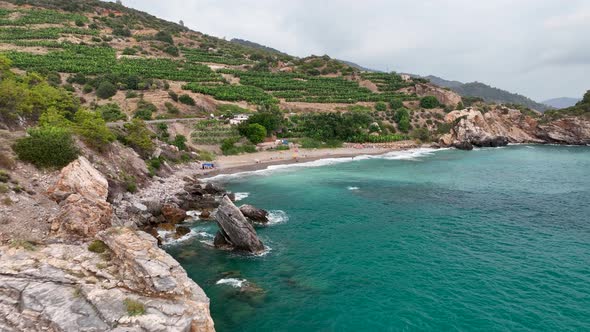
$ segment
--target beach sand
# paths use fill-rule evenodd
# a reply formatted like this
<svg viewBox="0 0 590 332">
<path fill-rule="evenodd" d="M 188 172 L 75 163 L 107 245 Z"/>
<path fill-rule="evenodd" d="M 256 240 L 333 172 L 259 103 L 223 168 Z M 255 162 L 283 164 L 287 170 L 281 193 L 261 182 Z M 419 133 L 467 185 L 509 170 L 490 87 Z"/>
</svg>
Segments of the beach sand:
<svg viewBox="0 0 590 332">
<path fill-rule="evenodd" d="M 403 141 L 394 143 L 378 144 L 351 145 L 342 148 L 320 149 L 294 149 L 282 151 L 265 151 L 253 153 L 230 156 L 218 156 L 214 163 L 216 168 L 212 170 L 198 170 L 202 177 L 210 177 L 222 174 L 231 174 L 258 170 L 267 168 L 272 165 L 281 165 L 307 162 L 321 159 L 332 158 L 342 158 L 359 156 L 364 155 L 379 155 L 394 151 L 406 150 L 421 147 L 413 141 Z"/>
</svg>

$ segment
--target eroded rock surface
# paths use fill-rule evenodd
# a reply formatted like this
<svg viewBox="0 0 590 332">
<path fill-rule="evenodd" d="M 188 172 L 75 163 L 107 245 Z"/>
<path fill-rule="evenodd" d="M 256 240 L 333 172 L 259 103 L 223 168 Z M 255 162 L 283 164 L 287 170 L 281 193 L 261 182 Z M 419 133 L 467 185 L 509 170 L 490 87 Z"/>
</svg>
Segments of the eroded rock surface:
<svg viewBox="0 0 590 332">
<path fill-rule="evenodd" d="M 112 223 L 113 211 L 110 203 L 106 201 L 108 194 L 108 183 L 105 177 L 93 167 L 91 163 L 84 157 L 80 157 L 61 170 L 60 175 L 55 185 L 48 190 L 48 195 L 60 205 L 57 215 L 50 219 L 52 236 L 68 241 L 81 241 L 94 237 L 97 233 L 110 227 Z"/>
<path fill-rule="evenodd" d="M 259 253 L 264 251 L 264 246 L 258 237 L 253 227 L 248 221 L 239 208 L 236 207 L 229 197 L 224 196 L 216 213 L 216 220 L 220 229 L 217 234 L 214 241 L 215 246 L 219 248 L 236 250 L 254 253 Z"/>
<path fill-rule="evenodd" d="M 156 246 L 155 241 L 147 234 L 123 228 L 118 228 L 101 233 L 100 237 L 107 243 L 110 249 L 102 254 L 89 252 L 85 246 L 66 244 L 52 244 L 29 250 L 6 247 L 0 248 L 0 330 L 8 332 L 17 331 L 208 331 L 215 331 L 209 313 L 209 301 L 202 290 L 187 275 L 174 259 Z M 143 306 L 144 312 L 134 316 L 129 314 L 125 301 L 132 300 Z"/>
<path fill-rule="evenodd" d="M 257 208 L 251 205 L 246 204 L 239 207 L 240 210 L 245 217 L 253 222 L 262 223 L 268 223 L 268 212 L 262 209 Z"/>
</svg>

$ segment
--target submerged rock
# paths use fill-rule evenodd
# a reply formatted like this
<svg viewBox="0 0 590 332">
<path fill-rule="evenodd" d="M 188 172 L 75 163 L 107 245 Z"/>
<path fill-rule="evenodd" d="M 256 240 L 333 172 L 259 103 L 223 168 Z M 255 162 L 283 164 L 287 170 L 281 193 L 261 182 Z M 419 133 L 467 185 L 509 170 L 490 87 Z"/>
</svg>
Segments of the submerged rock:
<svg viewBox="0 0 590 332">
<path fill-rule="evenodd" d="M 254 229 L 241 212 L 227 196 L 224 196 L 216 214 L 216 220 L 220 229 L 216 235 L 214 245 L 218 248 L 238 250 L 253 253 L 259 253 L 264 251 L 264 246 L 258 237 Z"/>
<path fill-rule="evenodd" d="M 240 206 L 240 210 L 243 214 L 245 217 L 254 222 L 264 223 L 268 223 L 268 212 L 262 209 L 257 208 L 251 205 L 249 205 L 245 204 L 245 205 Z"/>
</svg>

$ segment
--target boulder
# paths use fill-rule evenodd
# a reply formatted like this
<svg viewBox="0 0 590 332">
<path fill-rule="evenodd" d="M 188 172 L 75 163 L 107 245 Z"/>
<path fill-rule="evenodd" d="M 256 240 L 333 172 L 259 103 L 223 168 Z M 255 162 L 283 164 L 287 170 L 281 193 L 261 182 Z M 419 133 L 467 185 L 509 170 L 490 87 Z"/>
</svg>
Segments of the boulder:
<svg viewBox="0 0 590 332">
<path fill-rule="evenodd" d="M 460 150 L 473 150 L 473 146 L 470 142 L 466 141 L 463 141 L 459 142 L 454 142 L 452 146 Z"/>
<path fill-rule="evenodd" d="M 211 183 L 207 183 L 204 188 L 205 192 L 211 195 L 221 195 L 225 193 L 225 190 L 222 188 L 218 186 Z"/>
<path fill-rule="evenodd" d="M 187 216 L 186 211 L 180 208 L 175 204 L 169 203 L 162 205 L 161 213 L 166 221 L 173 224 L 176 224 L 181 222 L 184 221 Z"/>
<path fill-rule="evenodd" d="M 62 169 L 55 185 L 48 190 L 48 195 L 59 204 L 59 212 L 49 220 L 51 224 L 51 234 L 64 240 L 71 241 L 79 241 L 92 238 L 99 232 L 108 228 L 112 225 L 113 211 L 111 204 L 107 202 L 108 190 L 108 183 L 104 176 L 94 168 L 90 162 L 84 157 L 80 157 Z"/>
<path fill-rule="evenodd" d="M 176 233 L 175 233 L 177 237 L 181 237 L 190 233 L 191 231 L 189 227 L 185 226 L 180 226 L 176 227 Z"/>
<path fill-rule="evenodd" d="M 266 223 L 269 221 L 268 218 L 268 212 L 262 209 L 257 208 L 251 205 L 244 205 L 240 206 L 240 210 L 244 216 L 253 222 Z"/>
<path fill-rule="evenodd" d="M 480 139 L 476 139 L 472 140 L 472 144 L 478 147 L 500 147 L 508 145 L 509 141 L 508 138 L 502 136 L 498 136 L 492 137 L 488 136 Z"/>
<path fill-rule="evenodd" d="M 200 213 L 199 217 L 202 219 L 209 219 L 211 216 L 211 212 L 208 210 L 204 210 Z"/>
<path fill-rule="evenodd" d="M 224 196 L 216 213 L 216 219 L 220 230 L 217 234 L 214 243 L 219 248 L 230 248 L 234 250 L 243 251 L 251 253 L 259 253 L 264 251 L 264 246 L 258 237 L 254 229 L 241 212 L 227 196 Z"/>
</svg>

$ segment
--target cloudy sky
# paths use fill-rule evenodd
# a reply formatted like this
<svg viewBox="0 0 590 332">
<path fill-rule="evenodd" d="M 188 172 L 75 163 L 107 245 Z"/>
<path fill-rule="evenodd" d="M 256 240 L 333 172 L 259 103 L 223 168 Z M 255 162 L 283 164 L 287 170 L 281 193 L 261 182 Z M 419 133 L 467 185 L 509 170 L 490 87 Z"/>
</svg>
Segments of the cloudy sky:
<svg viewBox="0 0 590 332">
<path fill-rule="evenodd" d="M 464 82 L 479 81 L 540 100 L 564 96 L 579 97 L 590 87 L 590 0 L 411 0 L 293 0 L 123 0 L 124 4 L 171 21 L 183 20 L 188 27 L 218 37 L 247 39 L 299 56 L 328 54 L 333 57 L 352 61 L 367 67 L 388 71 L 408 72 L 425 75 L 431 74 Z"/>
</svg>

